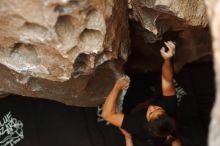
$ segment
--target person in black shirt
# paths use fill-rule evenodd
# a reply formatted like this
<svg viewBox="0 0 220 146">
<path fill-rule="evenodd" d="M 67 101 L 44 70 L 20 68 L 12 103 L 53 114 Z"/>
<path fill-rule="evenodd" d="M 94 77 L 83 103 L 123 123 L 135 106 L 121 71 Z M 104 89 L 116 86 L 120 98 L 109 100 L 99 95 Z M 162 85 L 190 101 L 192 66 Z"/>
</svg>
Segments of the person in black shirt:
<svg viewBox="0 0 220 146">
<path fill-rule="evenodd" d="M 117 97 L 122 90 L 127 90 L 129 87 L 130 80 L 128 76 L 124 76 L 118 79 L 115 84 L 112 90 L 106 98 L 105 102 L 103 106 L 102 117 L 107 121 L 114 125 L 127 131 L 137 138 L 142 139 L 146 139 L 146 140 L 155 138 L 173 139 L 171 143 L 174 146 L 181 146 L 180 140 L 178 138 L 174 138 L 172 134 L 175 132 L 175 123 L 173 117 L 175 113 L 177 106 L 177 99 L 175 95 L 175 89 L 173 83 L 173 70 L 172 66 L 171 59 L 175 53 L 175 44 L 171 41 L 167 41 L 169 42 L 164 42 L 168 49 L 168 51 L 165 51 L 165 47 L 161 47 L 160 53 L 164 60 L 162 67 L 161 81 L 162 85 L 162 97 L 158 97 L 150 100 L 148 105 L 146 109 L 139 111 L 134 114 L 124 114 L 120 112 L 116 112 L 116 101 Z M 132 142 L 130 139 L 130 143 Z"/>
</svg>

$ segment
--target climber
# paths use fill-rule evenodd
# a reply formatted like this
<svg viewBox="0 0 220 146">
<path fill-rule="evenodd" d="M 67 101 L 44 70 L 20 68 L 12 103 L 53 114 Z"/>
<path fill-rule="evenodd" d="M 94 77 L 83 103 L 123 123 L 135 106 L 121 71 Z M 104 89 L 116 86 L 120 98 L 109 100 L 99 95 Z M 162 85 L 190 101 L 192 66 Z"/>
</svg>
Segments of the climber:
<svg viewBox="0 0 220 146">
<path fill-rule="evenodd" d="M 161 47 L 160 53 L 164 60 L 162 67 L 161 81 L 162 91 L 162 97 L 153 98 L 149 102 L 148 107 L 144 109 L 133 114 L 124 114 L 120 112 L 116 112 L 116 100 L 118 96 L 122 90 L 127 90 L 129 87 L 130 80 L 128 76 L 124 76 L 118 79 L 115 84 L 113 88 L 107 97 L 103 106 L 102 116 L 104 119 L 117 127 L 127 130 L 121 133 L 128 131 L 132 136 L 125 137 L 128 142 L 131 146 L 132 141 L 132 137 L 139 139 L 154 139 L 158 138 L 163 139 L 169 141 L 174 146 L 180 146 L 180 140 L 174 136 L 175 130 L 175 123 L 174 119 L 175 113 L 177 106 L 177 99 L 175 95 L 175 89 L 173 83 L 173 73 L 172 62 L 171 60 L 175 53 L 175 44 L 171 41 L 164 42 L 169 51 L 165 51 L 165 47 Z"/>
</svg>

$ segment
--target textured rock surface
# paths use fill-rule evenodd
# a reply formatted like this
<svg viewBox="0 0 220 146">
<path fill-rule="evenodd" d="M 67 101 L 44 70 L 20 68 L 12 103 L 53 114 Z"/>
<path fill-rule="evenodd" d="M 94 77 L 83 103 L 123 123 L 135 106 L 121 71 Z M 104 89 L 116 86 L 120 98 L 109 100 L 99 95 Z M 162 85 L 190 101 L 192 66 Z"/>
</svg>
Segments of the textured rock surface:
<svg viewBox="0 0 220 146">
<path fill-rule="evenodd" d="M 103 98 L 110 90 L 117 76 L 123 72 L 122 65 L 127 58 L 129 45 L 129 32 L 131 30 L 132 47 L 131 48 L 132 54 L 129 58 L 126 68 L 130 71 L 135 72 L 145 72 L 160 69 L 161 59 L 159 51 L 164 40 L 175 40 L 177 43 L 177 48 L 175 60 L 175 69 L 179 70 L 186 64 L 206 56 L 211 56 L 211 40 L 207 26 L 208 21 L 206 15 L 206 10 L 203 0 L 129 0 L 130 15 L 130 30 L 128 27 L 127 0 L 20 0 L 0 0 L 0 89 L 5 96 L 7 92 L 28 96 L 52 99 L 71 105 L 88 106 L 94 106 L 104 101 Z"/>
<path fill-rule="evenodd" d="M 178 71 L 186 64 L 197 60 L 205 57 L 212 60 L 211 39 L 210 32 L 208 28 L 196 27 L 191 27 L 187 29 L 179 31 L 169 31 L 164 34 L 162 40 L 159 40 L 154 43 L 150 43 L 146 41 L 144 36 L 140 33 L 140 30 L 137 30 L 137 24 L 130 26 L 132 27 L 133 26 L 134 30 L 131 31 L 132 36 L 131 37 L 131 52 L 135 52 L 130 54 L 128 61 L 126 65 L 127 70 L 134 72 L 141 72 L 154 71 L 160 69 L 162 61 L 162 59 L 160 55 L 159 50 L 162 46 L 164 41 L 172 40 L 177 42 L 176 43 L 177 49 L 176 54 L 174 60 L 175 70 Z"/>
<path fill-rule="evenodd" d="M 159 52 L 159 49 L 163 46 L 162 42 L 170 40 L 176 41 L 177 45 L 177 49 L 175 59 L 175 69 L 178 71 L 186 64 L 201 58 L 208 55 L 211 59 L 212 50 L 211 52 L 211 41 L 210 32 L 207 27 L 208 21 L 206 15 L 206 8 L 203 0 L 160 0 L 130 0 L 131 7 L 131 11 L 130 15 L 131 21 L 131 28 L 132 52 L 136 52 L 130 56 L 129 61 L 127 66 L 128 70 L 137 72 L 150 71 L 160 69 L 161 59 Z"/>
<path fill-rule="evenodd" d="M 127 50 L 129 46 L 127 15 L 127 1 L 125 0 L 40 0 L 0 0 L 0 76 L 1 80 L 0 89 L 7 92 L 14 93 L 22 95 L 39 97 L 53 99 L 68 104 L 74 105 L 91 106 L 102 102 L 103 98 L 110 89 L 115 78 L 121 71 L 116 69 L 122 67 L 122 63 L 115 65 L 113 59 L 121 59 L 126 60 L 127 56 Z M 94 76 L 98 74 L 102 74 L 99 76 Z"/>
<path fill-rule="evenodd" d="M 210 24 L 212 34 L 213 42 L 212 41 L 214 56 L 214 61 L 216 76 L 215 75 L 216 83 L 216 90 L 217 88 L 216 98 L 212 113 L 212 118 L 209 131 L 209 146 L 216 146 L 220 145 L 220 126 L 219 128 L 220 120 L 220 0 L 205 0 L 207 7 Z"/>
<path fill-rule="evenodd" d="M 185 23 L 186 24 L 193 26 L 206 26 L 208 22 L 206 15 L 206 11 L 204 1 L 202 0 L 165 0 L 167 1 L 161 0 L 132 0 L 131 3 L 133 11 L 133 15 L 134 19 L 140 21 L 143 27 L 154 34 L 157 38 L 159 37 L 170 28 L 180 29 L 182 26 L 183 28 Z M 177 19 L 174 21 L 172 20 Z M 178 23 L 181 22 L 182 20 L 182 23 Z"/>
</svg>

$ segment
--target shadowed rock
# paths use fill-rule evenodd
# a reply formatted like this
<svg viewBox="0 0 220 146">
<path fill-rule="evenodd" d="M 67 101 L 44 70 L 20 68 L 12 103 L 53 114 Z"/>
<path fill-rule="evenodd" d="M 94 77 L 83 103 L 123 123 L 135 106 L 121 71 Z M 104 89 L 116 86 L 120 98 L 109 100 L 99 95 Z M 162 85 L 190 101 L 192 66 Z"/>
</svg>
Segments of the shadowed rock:
<svg viewBox="0 0 220 146">
<path fill-rule="evenodd" d="M 203 0 L 169 0 L 165 1 L 159 0 L 130 0 L 130 10 L 131 38 L 131 49 L 134 53 L 129 57 L 127 65 L 127 69 L 134 72 L 143 72 L 152 71 L 160 69 L 161 61 L 159 50 L 162 46 L 164 41 L 172 40 L 176 42 L 177 48 L 175 58 L 175 70 L 178 71 L 186 64 L 207 56 L 211 59 L 212 52 L 211 49 L 211 41 L 210 32 L 207 26 L 208 22 L 206 14 L 206 10 L 205 5 Z"/>
<path fill-rule="evenodd" d="M 127 18 L 127 4 L 126 0 L 121 1 L 111 0 L 47 0 L 43 1 L 39 0 L 35 0 L 31 1 L 27 0 L 2 0 L 0 3 L 0 62 L 1 66 L 0 75 L 1 80 L 0 89 L 7 92 L 23 95 L 30 96 L 53 99 L 71 105 L 90 106 L 100 104 L 115 80 L 115 76 L 121 73 L 121 70 L 115 70 L 111 71 L 114 64 L 114 59 L 127 60 L 127 50 L 129 47 L 129 36 Z M 120 63 L 114 66 L 122 67 L 123 63 Z M 98 72 L 102 72 L 101 76 L 95 76 Z M 111 65 L 103 65 L 106 63 Z M 101 66 L 105 66 L 103 70 Z M 93 91 L 97 93 L 89 93 Z M 104 71 L 109 69 L 109 72 Z M 91 79 L 93 82 L 91 85 Z"/>
</svg>

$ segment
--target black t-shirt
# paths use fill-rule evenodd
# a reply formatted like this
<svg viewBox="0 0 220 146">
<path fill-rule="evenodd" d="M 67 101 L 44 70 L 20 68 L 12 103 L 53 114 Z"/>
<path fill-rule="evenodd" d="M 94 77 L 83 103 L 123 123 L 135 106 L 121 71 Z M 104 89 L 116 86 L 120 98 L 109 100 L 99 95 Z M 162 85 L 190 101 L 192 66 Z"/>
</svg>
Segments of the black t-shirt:
<svg viewBox="0 0 220 146">
<path fill-rule="evenodd" d="M 111 146 L 116 145 L 120 146 L 125 145 L 123 137 L 119 129 L 111 125 L 108 125 L 104 122 L 97 122 L 97 107 L 83 107 L 67 106 L 61 103 L 53 101 L 42 99 L 12 95 L 6 98 L 0 99 L 0 146 L 67 146 Z"/>
<path fill-rule="evenodd" d="M 133 134 L 134 137 L 142 139 L 149 139 L 150 137 L 149 133 L 147 130 L 147 126 L 148 120 L 147 122 L 146 116 L 147 108 L 144 109 L 139 111 L 133 114 L 126 114 L 124 117 L 121 128 L 122 128 Z M 175 95 L 173 96 L 166 96 L 158 98 L 153 98 L 153 99 L 149 101 L 149 105 L 156 105 L 162 107 L 167 113 L 169 115 L 173 117 L 175 114 L 177 106 L 177 99 Z"/>
</svg>

